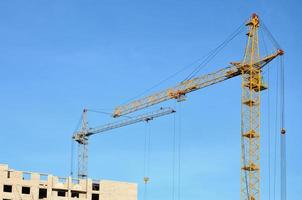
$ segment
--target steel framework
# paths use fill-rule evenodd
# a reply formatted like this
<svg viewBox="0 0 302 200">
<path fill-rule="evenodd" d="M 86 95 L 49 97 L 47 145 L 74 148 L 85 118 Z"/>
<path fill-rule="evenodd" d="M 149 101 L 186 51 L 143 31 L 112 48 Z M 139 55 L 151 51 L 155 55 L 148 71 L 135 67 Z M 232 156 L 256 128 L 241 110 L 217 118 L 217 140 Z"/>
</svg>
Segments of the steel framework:
<svg viewBox="0 0 302 200">
<path fill-rule="evenodd" d="M 251 20 L 246 25 L 248 26 L 247 43 L 244 58 L 242 64 L 245 66 L 241 68 L 242 80 L 242 94 L 241 139 L 242 152 L 241 155 L 241 199 L 246 200 L 251 200 L 260 199 L 260 92 L 267 87 L 262 83 L 261 70 L 260 66 L 254 65 L 252 64 L 260 60 L 260 56 L 258 42 L 258 34 L 259 20 L 257 15 L 253 15 Z"/>
<path fill-rule="evenodd" d="M 135 100 L 127 104 L 116 107 L 113 113 L 113 117 L 119 117 L 151 106 L 171 99 L 177 99 L 177 101 L 181 101 L 185 99 L 186 94 L 203 88 L 223 81 L 237 76 L 241 75 L 242 79 L 241 128 L 241 147 L 242 151 L 241 156 L 241 200 L 260 200 L 260 95 L 261 91 L 267 88 L 262 82 L 262 77 L 261 72 L 263 67 L 275 58 L 284 54 L 283 50 L 279 49 L 274 53 L 264 58 L 260 58 L 258 39 L 259 17 L 254 13 L 246 24 L 248 28 L 247 37 L 247 41 L 243 61 L 239 62 L 231 62 L 231 66 L 220 70 L 219 71 L 184 81 L 175 86 L 159 92 L 137 100 Z"/>
</svg>

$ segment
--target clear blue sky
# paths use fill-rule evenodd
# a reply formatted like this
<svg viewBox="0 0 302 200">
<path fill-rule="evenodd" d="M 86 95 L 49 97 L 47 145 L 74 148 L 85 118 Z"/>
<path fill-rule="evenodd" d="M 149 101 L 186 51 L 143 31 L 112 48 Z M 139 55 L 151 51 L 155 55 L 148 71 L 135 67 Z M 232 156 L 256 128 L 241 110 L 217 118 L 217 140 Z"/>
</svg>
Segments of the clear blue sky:
<svg viewBox="0 0 302 200">
<path fill-rule="evenodd" d="M 302 14 L 300 1 L 241 1 L 237 0 L 225 1 L 175 1 L 170 0 L 148 1 L 61 1 L 57 0 L 33 1 L 1 0 L 0 5 L 0 60 L 1 72 L 0 87 L 1 97 L 0 102 L 1 108 L 0 163 L 7 163 L 14 169 L 44 172 L 67 177 L 70 170 L 70 151 L 71 135 L 78 121 L 83 107 L 108 110 L 126 101 L 197 59 L 203 56 L 220 43 L 254 12 L 257 12 L 285 51 L 286 83 L 286 127 L 288 131 L 288 199 L 298 199 L 302 197 L 301 148 L 301 123 L 302 73 L 300 60 L 301 52 Z M 240 161 L 240 78 L 236 78 L 188 95 L 188 100 L 181 105 L 182 146 L 181 153 L 181 197 L 188 200 L 199 199 L 239 199 Z M 143 183 L 143 164 L 145 124 L 140 124 L 113 131 L 109 134 L 93 136 L 90 141 L 90 152 L 89 175 L 94 178 L 138 182 L 142 200 Z M 149 199 L 172 199 L 172 155 L 173 116 L 168 116 L 151 123 L 151 153 Z M 268 141 L 271 141 L 271 159 L 274 163 L 274 156 L 276 72 L 278 61 L 270 64 L 271 134 L 268 136 L 268 92 L 263 92 L 262 117 L 262 198 L 268 199 Z M 228 65 L 229 61 L 236 61 L 242 58 L 245 35 L 241 34 L 200 74 L 210 72 Z M 176 83 L 186 76 L 195 66 L 188 66 L 188 70 L 153 90 L 155 91 Z M 91 115 L 92 124 L 101 124 L 111 119 L 106 115 Z M 279 199 L 279 171 L 276 173 L 276 199 Z M 271 174 L 271 190 L 273 190 L 273 168 Z M 280 160 L 277 156 L 277 171 Z M 167 105 L 176 106 L 173 101 Z"/>
</svg>

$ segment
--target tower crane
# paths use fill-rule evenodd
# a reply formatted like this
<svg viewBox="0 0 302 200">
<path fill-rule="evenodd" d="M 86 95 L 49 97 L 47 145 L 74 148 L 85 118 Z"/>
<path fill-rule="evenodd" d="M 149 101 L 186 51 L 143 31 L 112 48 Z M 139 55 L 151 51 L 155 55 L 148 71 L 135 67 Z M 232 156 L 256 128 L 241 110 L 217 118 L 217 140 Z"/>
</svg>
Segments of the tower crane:
<svg viewBox="0 0 302 200">
<path fill-rule="evenodd" d="M 127 104 L 116 107 L 112 115 L 116 118 L 160 103 L 168 100 L 175 99 L 180 102 L 185 99 L 186 94 L 206 87 L 241 75 L 242 82 L 241 109 L 241 183 L 241 200 L 260 200 L 260 95 L 261 91 L 267 89 L 267 87 L 262 81 L 262 68 L 277 57 L 283 55 L 284 53 L 282 49 L 277 49 L 275 53 L 262 58 L 260 56 L 258 37 L 258 31 L 260 24 L 259 17 L 254 13 L 246 24 L 248 30 L 247 34 L 247 41 L 243 59 L 241 62 L 231 62 L 229 66 L 216 72 L 204 75 L 184 81 L 175 86 L 143 98 L 135 100 Z"/>
<path fill-rule="evenodd" d="M 88 172 L 88 140 L 90 136 L 100 133 L 103 133 L 110 130 L 122 127 L 140 122 L 147 122 L 156 118 L 174 113 L 176 111 L 171 108 L 159 108 L 161 109 L 155 111 L 143 114 L 138 116 L 132 117 L 119 121 L 110 123 L 97 127 L 93 128 L 89 128 L 87 124 L 87 109 L 84 109 L 82 115 L 82 125 L 80 129 L 80 130 L 75 132 L 72 137 L 74 141 L 78 142 L 78 178 L 82 179 L 87 178 Z"/>
</svg>

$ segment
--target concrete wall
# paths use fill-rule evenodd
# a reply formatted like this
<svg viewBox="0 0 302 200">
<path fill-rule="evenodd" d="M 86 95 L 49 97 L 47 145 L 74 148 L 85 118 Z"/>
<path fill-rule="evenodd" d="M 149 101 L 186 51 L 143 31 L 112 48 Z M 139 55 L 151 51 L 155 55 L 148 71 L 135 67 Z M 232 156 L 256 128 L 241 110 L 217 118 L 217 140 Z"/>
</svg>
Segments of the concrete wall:
<svg viewBox="0 0 302 200">
<path fill-rule="evenodd" d="M 36 200 L 40 199 L 47 200 L 119 200 L 137 200 L 137 184 L 131 183 L 111 181 L 104 180 L 98 181 L 93 181 L 90 179 L 72 179 L 71 177 L 63 178 L 47 174 L 19 171 L 9 169 L 8 165 L 0 164 L 0 200 Z"/>
</svg>

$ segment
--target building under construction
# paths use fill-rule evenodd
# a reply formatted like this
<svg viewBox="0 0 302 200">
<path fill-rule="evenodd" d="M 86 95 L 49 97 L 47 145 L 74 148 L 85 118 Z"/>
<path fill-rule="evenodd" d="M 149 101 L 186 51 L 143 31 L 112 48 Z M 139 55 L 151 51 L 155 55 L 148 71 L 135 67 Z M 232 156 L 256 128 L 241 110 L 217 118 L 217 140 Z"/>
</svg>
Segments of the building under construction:
<svg viewBox="0 0 302 200">
<path fill-rule="evenodd" d="M 21 171 L 10 169 L 8 165 L 0 164 L 0 200 L 35 200 L 39 199 L 50 200 L 66 200 L 70 199 L 87 200 L 137 200 L 137 184 L 133 183 L 120 182 L 105 180 L 77 179 L 70 177 L 60 177 L 42 173 Z"/>
</svg>

